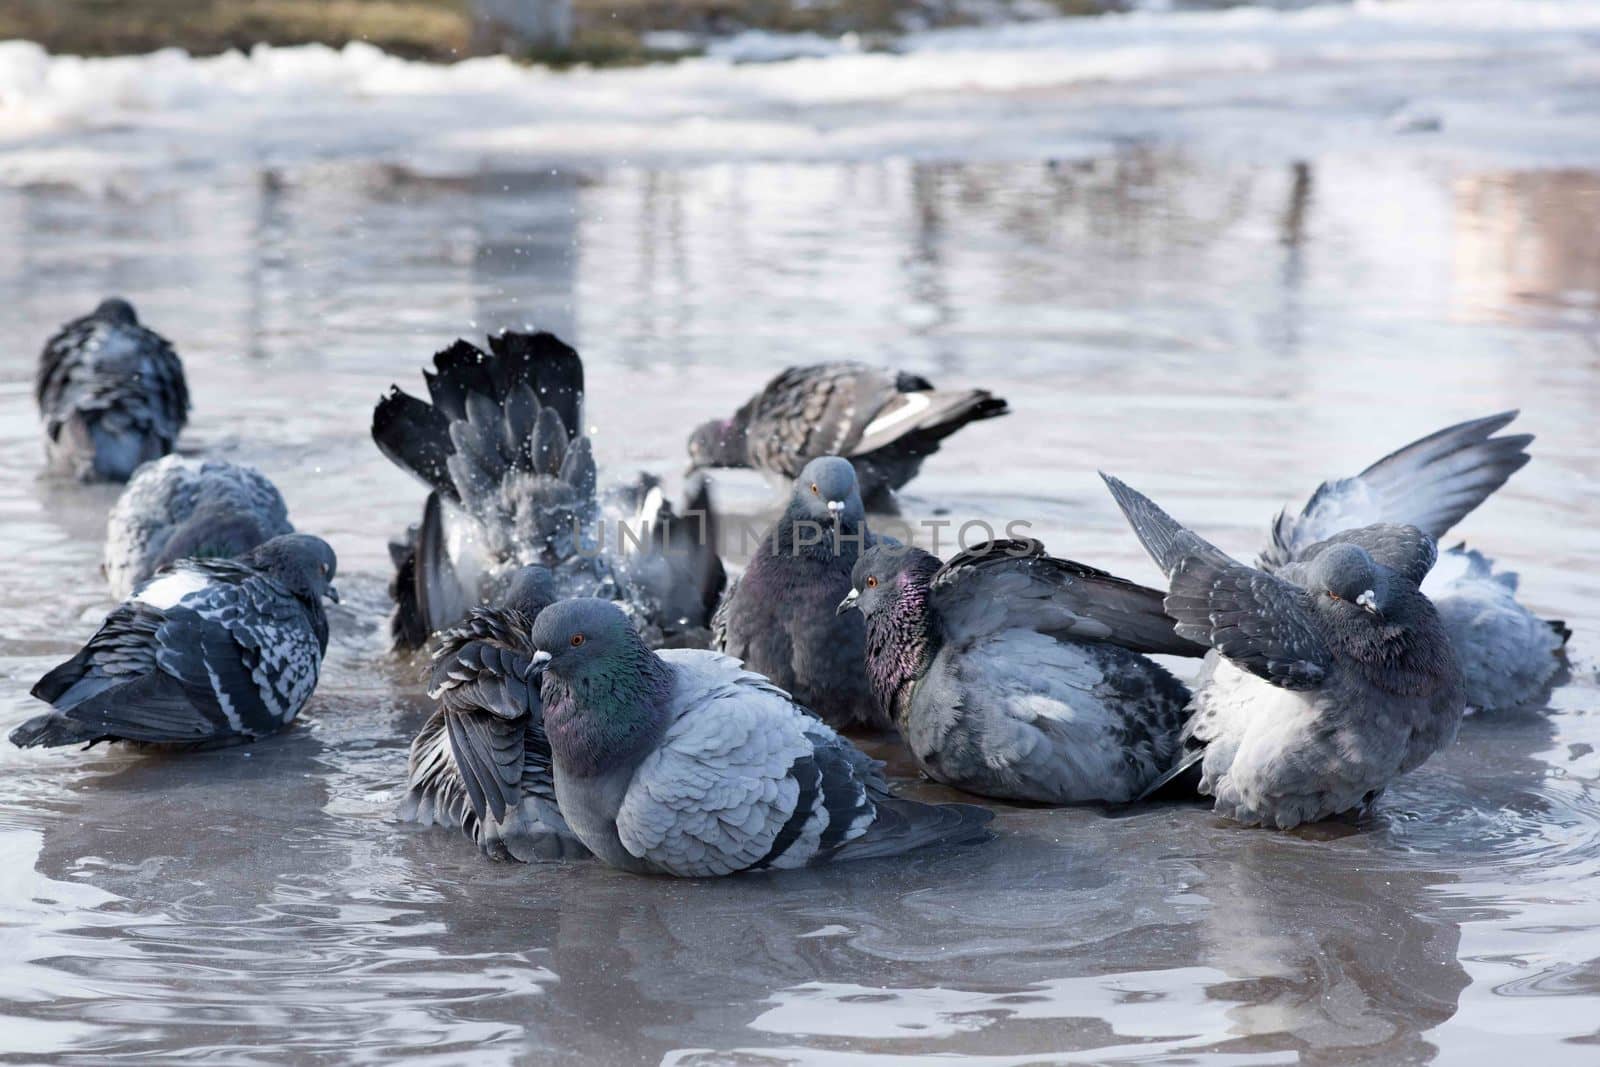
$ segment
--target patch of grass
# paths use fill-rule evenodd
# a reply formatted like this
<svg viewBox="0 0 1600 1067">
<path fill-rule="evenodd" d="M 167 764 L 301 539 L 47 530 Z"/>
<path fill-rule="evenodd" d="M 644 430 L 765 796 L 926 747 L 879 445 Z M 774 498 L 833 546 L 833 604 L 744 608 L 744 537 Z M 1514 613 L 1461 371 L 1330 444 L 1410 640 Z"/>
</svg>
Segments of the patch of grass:
<svg viewBox="0 0 1600 1067">
<path fill-rule="evenodd" d="M 467 56 L 471 40 L 471 0 L 0 0 L 0 39 L 21 38 L 37 41 L 53 52 L 90 55 L 141 53 L 174 46 L 202 56 L 264 43 L 276 45 L 323 43 L 337 47 L 354 40 L 366 41 L 400 56 L 441 61 Z M 644 48 L 641 36 L 653 30 L 675 30 L 710 35 L 756 29 L 780 32 L 891 34 L 904 28 L 908 17 L 920 25 L 947 25 L 969 21 L 959 0 L 574 0 L 574 35 L 570 48 L 528 54 L 522 58 L 559 66 L 633 64 L 680 55 Z M 1064 13 L 1086 13 L 1116 6 L 1116 0 L 1049 0 Z"/>
<path fill-rule="evenodd" d="M 418 58 L 445 59 L 465 53 L 470 28 L 466 0 L 136 0 L 9 0 L 0 7 L 0 38 L 19 37 L 37 41 L 53 52 L 94 55 L 141 53 L 175 45 L 197 54 L 212 54 L 232 49 L 246 50 L 257 42 L 279 45 L 318 43 L 337 45 L 362 39 L 396 54 Z"/>
</svg>

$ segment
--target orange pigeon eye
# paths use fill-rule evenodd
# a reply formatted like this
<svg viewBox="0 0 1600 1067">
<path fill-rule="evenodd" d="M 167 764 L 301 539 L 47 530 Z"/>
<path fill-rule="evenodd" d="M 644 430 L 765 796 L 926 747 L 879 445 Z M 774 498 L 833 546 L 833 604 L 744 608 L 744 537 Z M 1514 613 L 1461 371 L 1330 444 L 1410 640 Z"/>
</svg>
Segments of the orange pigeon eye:
<svg viewBox="0 0 1600 1067">
<path fill-rule="evenodd" d="M 878 584 L 878 579 L 874 576 L 869 576 L 866 580 L 865 584 L 867 588 L 876 588 Z"/>
<path fill-rule="evenodd" d="M 569 643 L 574 647 L 579 647 L 583 645 L 586 639 L 584 634 L 578 633 L 572 636 Z"/>
<path fill-rule="evenodd" d="M 814 494 L 819 494 L 819 486 L 815 483 L 811 483 L 810 487 L 810 491 Z"/>
</svg>

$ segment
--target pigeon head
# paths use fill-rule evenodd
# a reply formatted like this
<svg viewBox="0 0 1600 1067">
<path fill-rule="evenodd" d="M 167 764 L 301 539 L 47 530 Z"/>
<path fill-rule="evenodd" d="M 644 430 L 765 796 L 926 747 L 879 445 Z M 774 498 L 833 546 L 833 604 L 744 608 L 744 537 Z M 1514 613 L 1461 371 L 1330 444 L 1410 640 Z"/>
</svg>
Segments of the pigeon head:
<svg viewBox="0 0 1600 1067">
<path fill-rule="evenodd" d="M 838 615 L 853 609 L 859 610 L 869 621 L 882 612 L 891 612 L 909 593 L 919 604 L 925 602 L 927 589 L 940 564 L 937 558 L 917 548 L 892 544 L 880 544 L 867 549 L 856 562 L 851 575 L 851 590 L 837 608 Z"/>
<path fill-rule="evenodd" d="M 337 567 L 336 556 L 331 546 L 320 538 L 305 534 L 288 534 L 271 539 L 240 558 L 275 579 L 301 600 L 314 605 L 323 597 L 338 603 L 339 597 L 332 583 Z"/>
<path fill-rule="evenodd" d="M 1366 550 L 1356 545 L 1343 543 L 1328 546 L 1311 561 L 1307 571 L 1307 588 L 1315 594 L 1320 610 L 1337 612 L 1349 618 L 1359 611 L 1382 619 L 1392 605 L 1390 572 L 1376 562 Z"/>
<path fill-rule="evenodd" d="M 841 528 L 849 534 L 859 530 L 865 520 L 865 511 L 854 467 L 848 460 L 838 457 L 828 456 L 814 459 L 803 468 L 794 483 L 789 510 L 790 519 L 824 524 L 828 529 Z"/>
<path fill-rule="evenodd" d="M 536 654 L 534 663 L 568 684 L 579 683 L 627 669 L 632 662 L 650 654 L 624 612 L 613 602 L 597 598 L 575 598 L 561 601 L 544 609 L 537 618 L 531 635 Z"/>
<path fill-rule="evenodd" d="M 113 297 L 102 301 L 96 308 L 93 314 L 96 318 L 123 325 L 138 325 L 138 319 L 132 306 L 124 299 Z"/>
<path fill-rule="evenodd" d="M 519 568 L 512 576 L 500 601 L 503 607 L 520 612 L 531 618 L 536 618 L 543 610 L 557 599 L 553 573 L 545 567 L 537 565 L 530 565 Z"/>
<path fill-rule="evenodd" d="M 562 772 L 586 778 L 635 765 L 654 744 L 666 726 L 671 677 L 666 665 L 647 649 L 621 609 L 612 602 L 594 598 L 574 598 L 555 603 L 540 613 L 531 631 L 532 669 L 544 673 L 541 689 L 547 737 Z"/>
<path fill-rule="evenodd" d="M 710 467 L 747 467 L 745 427 L 738 418 L 709 420 L 696 428 L 687 443 L 690 462 L 686 475 Z"/>
</svg>

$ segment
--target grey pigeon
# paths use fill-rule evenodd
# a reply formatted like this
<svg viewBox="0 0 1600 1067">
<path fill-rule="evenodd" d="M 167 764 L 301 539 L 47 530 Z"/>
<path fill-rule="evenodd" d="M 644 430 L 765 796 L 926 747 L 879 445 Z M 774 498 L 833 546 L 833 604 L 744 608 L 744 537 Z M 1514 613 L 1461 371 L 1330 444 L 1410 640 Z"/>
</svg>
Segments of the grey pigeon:
<svg viewBox="0 0 1600 1067">
<path fill-rule="evenodd" d="M 1464 676 L 1467 702 L 1474 710 L 1489 711 L 1543 704 L 1565 675 L 1564 647 L 1572 632 L 1561 620 L 1543 620 L 1517 601 L 1518 576 L 1513 572 L 1495 570 L 1490 559 L 1460 544 L 1442 553 L 1420 590 L 1433 601 L 1454 648 Z"/>
<path fill-rule="evenodd" d="M 272 538 L 293 532 L 283 498 L 273 483 L 255 468 L 220 460 L 200 460 L 171 455 L 139 468 L 110 512 L 103 565 L 114 597 L 121 600 L 163 566 L 188 557 L 232 558 Z"/>
<path fill-rule="evenodd" d="M 47 458 L 51 469 L 83 481 L 126 481 L 140 464 L 170 453 L 188 418 L 189 399 L 181 361 L 167 340 L 139 323 L 133 308 L 124 300 L 114 298 L 103 301 L 92 313 L 67 324 L 45 344 L 37 368 L 35 394 L 45 425 Z"/>
<path fill-rule="evenodd" d="M 865 546 L 875 542 L 866 525 L 865 512 L 851 462 L 838 457 L 821 457 L 804 466 L 783 514 L 763 537 L 743 574 L 730 588 L 712 623 L 713 647 L 743 661 L 747 668 L 765 676 L 836 728 L 887 728 L 891 723 L 873 701 L 865 670 L 865 628 L 860 614 L 839 615 L 835 608 L 850 589 L 850 573 Z"/>
<path fill-rule="evenodd" d="M 1377 798 L 1394 778 L 1415 768 L 1453 739 L 1465 708 L 1462 675 L 1438 614 L 1417 586 L 1434 562 L 1436 545 L 1428 534 L 1412 526 L 1376 525 L 1341 532 L 1319 545 L 1307 545 L 1274 575 L 1235 561 L 1115 478 L 1102 476 L 1143 545 L 1171 580 L 1165 608 L 1177 621 L 1177 634 L 1212 646 L 1202 668 L 1184 738 L 1196 749 L 1168 778 L 1199 764 L 1199 792 L 1214 798 L 1216 811 L 1241 823 L 1283 828 L 1363 809 Z"/>
<path fill-rule="evenodd" d="M 795 479 L 810 460 L 827 455 L 845 456 L 855 465 L 865 501 L 876 510 L 893 510 L 893 493 L 916 476 L 924 459 L 938 449 L 943 440 L 969 423 L 1009 413 L 1005 401 L 982 389 L 939 391 L 923 377 L 854 362 L 842 361 L 787 368 L 729 418 L 709 421 L 696 429 L 688 444 L 692 470 L 713 467 L 752 468 Z"/>
<path fill-rule="evenodd" d="M 727 573 L 718 552 L 720 545 L 719 524 L 705 477 L 691 477 L 686 484 L 684 502 L 676 506 L 665 497 L 658 476 L 642 472 L 634 482 L 603 493 L 606 524 L 601 531 L 627 604 L 637 614 L 636 622 L 652 647 L 706 647 L 713 640 L 709 626 L 727 584 Z"/>
<path fill-rule="evenodd" d="M 159 573 L 112 613 L 79 653 L 41 678 L 31 693 L 54 709 L 19 725 L 9 737 L 19 748 L 119 740 L 166 745 L 192 746 L 258 738 L 289 725 L 315 690 L 329 632 L 321 598 L 338 599 L 332 584 L 337 559 L 325 541 L 302 533 L 272 539 L 236 560 L 188 559 Z"/>
<path fill-rule="evenodd" d="M 577 352 L 550 334 L 507 331 L 490 338 L 488 353 L 462 340 L 434 356 L 435 371 L 424 375 L 431 400 L 424 402 L 394 388 L 375 408 L 371 435 L 386 457 L 430 487 L 421 522 L 390 550 L 397 570 L 391 588 L 396 606 L 390 630 L 397 649 L 419 648 L 430 634 L 458 623 L 474 605 L 497 602 L 510 575 L 526 564 L 550 567 L 562 596 L 596 595 L 629 600 L 638 621 L 669 637 L 680 627 L 706 629 L 715 596 L 703 597 L 699 611 L 679 611 L 671 617 L 649 617 L 650 595 L 635 595 L 618 569 L 604 534 L 595 463 L 581 421 L 585 369 Z M 684 601 L 661 595 L 653 605 L 676 611 Z M 689 566 L 697 582 L 712 566 Z M 699 550 L 714 553 L 715 546 L 702 544 Z"/>
<path fill-rule="evenodd" d="M 984 796 L 1043 803 L 1126 802 L 1136 799 L 1178 760 L 1189 692 L 1170 673 L 1140 653 L 1202 656 L 1208 647 L 1178 636 L 1162 606 L 1163 594 L 1074 562 L 1048 556 L 1039 542 L 995 541 L 975 546 L 944 563 L 920 549 L 881 545 L 867 550 L 854 567 L 851 590 L 838 610 L 859 609 L 866 619 L 867 672 L 878 704 L 893 717 L 914 757 L 931 779 Z"/>
<path fill-rule="evenodd" d="M 688 877 L 716 876 L 751 870 L 796 868 L 836 859 L 894 856 L 916 848 L 958 844 L 987 836 L 988 810 L 968 805 L 929 805 L 896 798 L 888 790 L 881 767 L 794 702 L 789 695 L 728 657 L 702 650 L 649 651 L 615 604 L 587 597 L 546 607 L 533 626 L 534 664 L 543 670 L 542 699 L 559 811 L 572 831 L 601 861 L 624 870 Z"/>
<path fill-rule="evenodd" d="M 1268 571 L 1299 558 L 1304 549 L 1350 527 L 1395 522 L 1418 527 L 1437 541 L 1530 460 L 1526 450 L 1534 439 L 1530 434 L 1495 435 L 1518 415 L 1511 411 L 1446 427 L 1387 455 L 1356 476 L 1321 484 L 1300 513 L 1280 512 L 1260 561 Z M 1543 702 L 1562 669 L 1562 649 L 1571 632 L 1559 621 L 1543 621 L 1516 601 L 1516 574 L 1495 572 L 1493 561 L 1462 546 L 1445 551 L 1420 588 L 1438 608 L 1465 676 L 1468 705 L 1485 711 Z"/>
<path fill-rule="evenodd" d="M 548 569 L 531 565 L 517 572 L 497 606 L 473 608 L 464 622 L 436 636 L 428 671 L 429 695 L 438 706 L 411 745 L 406 794 L 398 814 L 403 821 L 461 831 L 491 857 L 529 862 L 588 854 L 566 826 L 556 806 L 549 745 L 545 737 L 537 677 L 533 677 L 530 629 L 536 616 L 555 599 L 555 583 Z"/>
</svg>

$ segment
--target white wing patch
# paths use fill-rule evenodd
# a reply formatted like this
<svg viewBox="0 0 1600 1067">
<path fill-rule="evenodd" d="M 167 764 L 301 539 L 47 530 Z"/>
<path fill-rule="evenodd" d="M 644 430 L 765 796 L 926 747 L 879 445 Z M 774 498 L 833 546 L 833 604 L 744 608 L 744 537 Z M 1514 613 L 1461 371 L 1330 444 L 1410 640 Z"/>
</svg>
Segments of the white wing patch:
<svg viewBox="0 0 1600 1067">
<path fill-rule="evenodd" d="M 182 569 L 160 576 L 147 583 L 136 593 L 134 600 L 163 610 L 175 607 L 187 597 L 207 588 L 208 580 L 204 575 Z"/>
<path fill-rule="evenodd" d="M 865 427 L 860 436 L 863 440 L 889 430 L 903 423 L 917 419 L 932 403 L 927 393 L 906 393 L 898 395 L 901 402 L 891 410 L 881 414 Z"/>
</svg>

